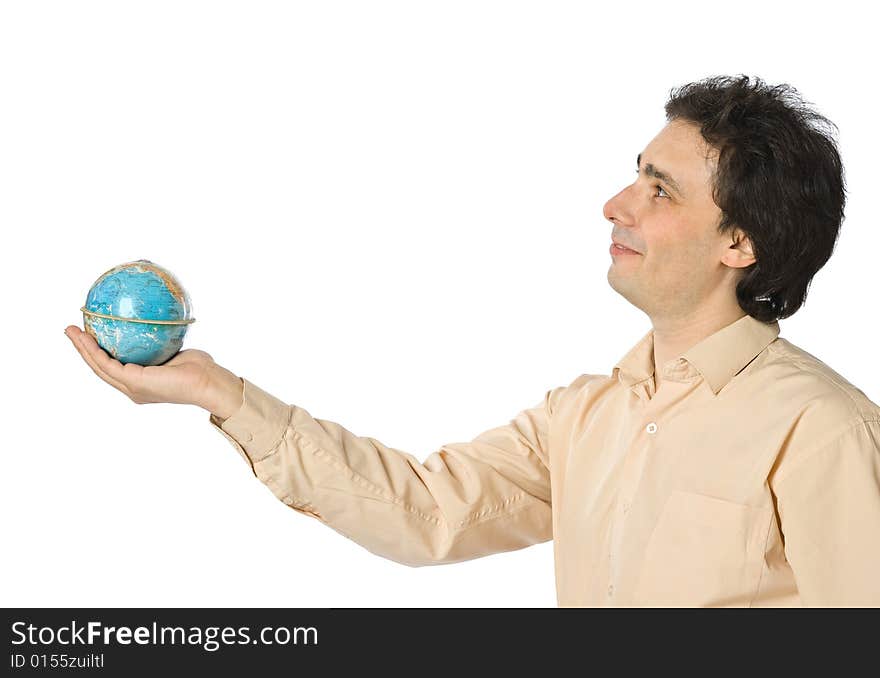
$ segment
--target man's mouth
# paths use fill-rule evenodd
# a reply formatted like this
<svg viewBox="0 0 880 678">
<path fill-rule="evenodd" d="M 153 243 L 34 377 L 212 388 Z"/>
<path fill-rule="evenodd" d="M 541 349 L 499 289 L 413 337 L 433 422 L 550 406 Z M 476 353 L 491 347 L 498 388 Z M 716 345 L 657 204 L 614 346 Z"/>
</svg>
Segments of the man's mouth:
<svg viewBox="0 0 880 678">
<path fill-rule="evenodd" d="M 611 255 L 625 255 L 640 254 L 640 253 L 630 249 L 617 244 L 618 243 L 612 243 L 610 250 Z"/>
</svg>

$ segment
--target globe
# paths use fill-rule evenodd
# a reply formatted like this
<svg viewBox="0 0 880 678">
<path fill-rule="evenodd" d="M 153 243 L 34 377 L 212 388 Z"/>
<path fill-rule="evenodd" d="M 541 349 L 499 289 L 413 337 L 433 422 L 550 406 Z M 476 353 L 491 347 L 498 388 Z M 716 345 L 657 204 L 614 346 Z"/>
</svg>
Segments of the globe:
<svg viewBox="0 0 880 678">
<path fill-rule="evenodd" d="M 134 363 L 145 366 L 161 365 L 171 359 L 181 348 L 188 328 L 195 320 L 192 316 L 192 304 L 188 294 L 179 281 L 171 272 L 149 260 L 141 259 L 118 265 L 101 275 L 89 289 L 85 304 L 82 308 L 84 328 L 106 352 L 122 363 Z"/>
</svg>

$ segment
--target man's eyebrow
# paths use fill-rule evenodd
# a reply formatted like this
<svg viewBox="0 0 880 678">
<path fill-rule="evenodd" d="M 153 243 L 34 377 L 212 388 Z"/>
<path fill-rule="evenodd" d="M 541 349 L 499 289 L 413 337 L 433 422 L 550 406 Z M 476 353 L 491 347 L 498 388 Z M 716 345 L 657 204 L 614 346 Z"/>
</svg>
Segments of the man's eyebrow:
<svg viewBox="0 0 880 678">
<path fill-rule="evenodd" d="M 664 182 L 676 191 L 680 196 L 684 197 L 684 193 L 677 182 L 668 174 L 649 163 L 645 167 L 645 173 Z M 637 169 L 640 169 L 641 165 L 641 153 L 639 153 L 637 157 Z"/>
</svg>

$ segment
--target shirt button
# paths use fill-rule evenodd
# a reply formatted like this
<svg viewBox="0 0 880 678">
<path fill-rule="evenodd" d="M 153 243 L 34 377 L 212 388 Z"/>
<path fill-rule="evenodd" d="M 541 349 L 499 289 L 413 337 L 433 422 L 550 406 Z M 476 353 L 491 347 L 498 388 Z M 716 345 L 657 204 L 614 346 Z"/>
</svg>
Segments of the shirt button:
<svg viewBox="0 0 880 678">
<path fill-rule="evenodd" d="M 625 502 L 624 502 L 622 506 L 622 511 L 624 514 L 628 512 L 629 506 L 629 504 Z"/>
<path fill-rule="evenodd" d="M 607 590 L 607 594 L 610 598 L 613 594 L 614 589 L 613 585 L 609 585 Z"/>
<path fill-rule="evenodd" d="M 647 432 L 652 434 L 656 432 L 657 430 L 657 425 L 655 422 L 651 422 L 646 426 L 646 430 Z"/>
</svg>

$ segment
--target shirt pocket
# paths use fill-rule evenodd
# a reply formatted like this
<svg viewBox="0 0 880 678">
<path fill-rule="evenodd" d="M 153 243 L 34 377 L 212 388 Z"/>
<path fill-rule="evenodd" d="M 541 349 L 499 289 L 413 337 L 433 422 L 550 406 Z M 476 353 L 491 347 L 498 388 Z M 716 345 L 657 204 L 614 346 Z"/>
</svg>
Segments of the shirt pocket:
<svg viewBox="0 0 880 678">
<path fill-rule="evenodd" d="M 765 543 L 773 513 L 771 507 L 755 507 L 682 490 L 676 490 L 669 496 L 647 544 L 644 558 L 633 593 L 633 604 L 640 606 L 688 607 L 708 606 L 748 607 L 756 596 L 763 566 Z"/>
</svg>

